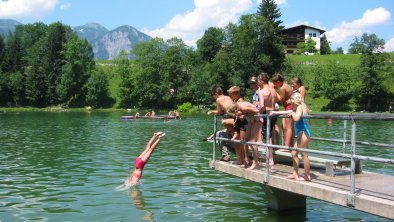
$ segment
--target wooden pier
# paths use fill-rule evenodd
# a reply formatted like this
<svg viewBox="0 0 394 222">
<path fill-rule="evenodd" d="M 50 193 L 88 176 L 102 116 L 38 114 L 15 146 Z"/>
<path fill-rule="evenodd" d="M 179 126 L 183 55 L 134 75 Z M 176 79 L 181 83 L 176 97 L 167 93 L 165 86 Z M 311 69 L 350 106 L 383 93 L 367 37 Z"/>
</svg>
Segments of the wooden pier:
<svg viewBox="0 0 394 222">
<path fill-rule="evenodd" d="M 301 207 L 306 207 L 306 197 L 310 197 L 369 213 L 394 220 L 394 177 L 380 174 L 365 172 L 356 175 L 356 191 L 354 196 L 349 195 L 350 174 L 343 170 L 343 172 L 333 177 L 325 175 L 325 169 L 311 169 L 312 181 L 310 182 L 292 180 L 285 177 L 292 173 L 292 166 L 280 164 L 276 164 L 270 170 L 269 178 L 267 182 L 264 181 L 265 175 L 265 167 L 260 167 L 253 170 L 241 168 L 231 162 L 217 161 L 210 161 L 209 166 L 218 171 L 236 176 L 262 184 L 269 199 L 269 207 L 276 210 L 282 210 Z M 301 174 L 304 169 L 300 169 Z"/>
<path fill-rule="evenodd" d="M 340 152 L 323 151 L 311 149 L 288 147 L 266 143 L 260 143 L 235 140 L 230 140 L 228 136 L 223 137 L 217 129 L 217 120 L 215 115 L 214 123 L 213 154 L 212 159 L 209 163 L 210 167 L 218 171 L 256 182 L 261 184 L 269 201 L 268 207 L 277 210 L 282 210 L 306 207 L 306 197 L 314 198 L 394 220 L 394 176 L 362 171 L 361 161 L 370 161 L 388 164 L 394 164 L 394 159 L 387 159 L 376 156 L 365 156 L 357 155 L 356 145 L 361 144 L 389 149 L 394 148 L 394 144 L 386 144 L 360 141 L 356 140 L 356 120 L 394 121 L 394 115 L 369 114 L 363 115 L 352 114 L 348 115 L 338 114 L 317 114 L 304 117 L 311 119 L 335 119 L 344 120 L 343 139 L 321 138 L 311 138 L 318 140 L 341 143 L 343 148 L 350 144 L 350 149 L 348 153 Z M 312 182 L 289 179 L 285 178 L 293 172 L 289 151 L 283 153 L 275 150 L 275 160 L 277 164 L 269 168 L 261 167 L 251 170 L 232 163 L 216 160 L 216 146 L 222 147 L 225 141 L 227 145 L 237 143 L 259 146 L 259 154 L 265 155 L 265 159 L 269 158 L 268 148 L 294 150 L 308 152 L 311 162 L 323 163 L 323 167 L 315 167 L 319 164 L 311 165 Z M 267 137 L 269 138 L 270 115 L 258 115 L 267 117 Z M 277 157 L 285 157 L 290 161 L 284 162 L 277 161 Z M 351 121 L 350 139 L 348 137 L 348 130 L 347 121 Z M 298 172 L 303 173 L 301 166 Z M 280 118 L 289 118 L 284 116 Z"/>
</svg>

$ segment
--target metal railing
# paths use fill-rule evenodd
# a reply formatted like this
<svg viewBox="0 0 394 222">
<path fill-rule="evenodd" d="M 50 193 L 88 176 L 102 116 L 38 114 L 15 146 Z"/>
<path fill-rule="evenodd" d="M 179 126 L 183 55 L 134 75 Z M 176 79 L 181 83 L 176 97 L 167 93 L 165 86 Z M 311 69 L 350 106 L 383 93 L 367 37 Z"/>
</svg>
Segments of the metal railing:
<svg viewBox="0 0 394 222">
<path fill-rule="evenodd" d="M 298 151 L 331 156 L 346 158 L 350 159 L 351 166 L 350 171 L 350 179 L 349 192 L 347 196 L 347 205 L 354 206 L 355 196 L 355 185 L 356 161 L 361 160 L 385 163 L 394 164 L 394 159 L 390 159 L 367 156 L 356 155 L 356 144 L 370 145 L 387 148 L 394 148 L 394 144 L 389 144 L 358 141 L 356 139 L 356 120 L 367 120 L 390 121 L 394 121 L 394 115 L 378 114 L 316 114 L 305 116 L 308 119 L 335 119 L 344 120 L 343 139 L 336 139 L 313 137 L 310 139 L 325 141 L 343 143 L 343 149 L 342 153 L 338 152 L 334 152 L 314 150 L 300 147 L 299 148 L 270 144 L 269 140 L 270 136 L 270 126 L 272 117 L 279 118 L 290 118 L 286 115 L 278 115 L 274 116 L 266 115 L 254 115 L 257 117 L 266 117 L 267 125 L 266 142 L 249 142 L 242 140 L 232 140 L 227 138 L 217 137 L 217 116 L 214 117 L 213 158 L 214 162 L 216 158 L 216 147 L 217 141 L 227 141 L 231 143 L 238 143 L 242 144 L 262 146 L 266 147 L 266 161 L 270 160 L 269 159 L 270 152 L 269 148 L 278 149 L 294 150 Z M 264 183 L 269 183 L 270 168 L 269 164 L 266 164 L 265 172 Z M 347 121 L 351 120 L 351 137 L 349 141 L 347 138 Z M 351 144 L 350 154 L 345 153 L 346 144 Z"/>
</svg>

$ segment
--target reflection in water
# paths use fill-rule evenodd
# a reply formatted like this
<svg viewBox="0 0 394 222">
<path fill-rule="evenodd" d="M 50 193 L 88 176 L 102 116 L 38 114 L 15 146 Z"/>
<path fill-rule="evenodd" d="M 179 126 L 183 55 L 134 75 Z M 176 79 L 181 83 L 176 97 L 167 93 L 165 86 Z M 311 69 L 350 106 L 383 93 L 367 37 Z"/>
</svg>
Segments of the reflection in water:
<svg viewBox="0 0 394 222">
<path fill-rule="evenodd" d="M 146 210 L 144 205 L 144 201 L 141 195 L 142 193 L 138 187 L 137 185 L 130 190 L 128 191 L 128 195 L 133 198 L 134 204 L 136 209 L 141 211 L 145 211 L 147 213 L 143 218 L 142 216 L 142 220 L 151 221 L 155 221 L 153 218 L 153 213 L 148 210 Z"/>
</svg>

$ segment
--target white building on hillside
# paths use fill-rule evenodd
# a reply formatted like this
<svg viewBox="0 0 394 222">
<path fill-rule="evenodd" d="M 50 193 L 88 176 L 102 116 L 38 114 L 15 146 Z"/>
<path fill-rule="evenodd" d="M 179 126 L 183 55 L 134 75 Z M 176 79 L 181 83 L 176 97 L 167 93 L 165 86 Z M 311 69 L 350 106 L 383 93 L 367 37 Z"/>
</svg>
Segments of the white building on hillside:
<svg viewBox="0 0 394 222">
<path fill-rule="evenodd" d="M 324 30 L 305 25 L 300 25 L 298 26 L 293 27 L 285 29 L 284 28 L 283 35 L 283 42 L 287 54 L 294 54 L 297 49 L 297 44 L 300 42 L 306 42 L 308 38 L 312 38 L 316 43 L 316 49 L 320 51 L 320 49 L 322 42 L 323 37 L 322 34 L 326 31 Z"/>
</svg>

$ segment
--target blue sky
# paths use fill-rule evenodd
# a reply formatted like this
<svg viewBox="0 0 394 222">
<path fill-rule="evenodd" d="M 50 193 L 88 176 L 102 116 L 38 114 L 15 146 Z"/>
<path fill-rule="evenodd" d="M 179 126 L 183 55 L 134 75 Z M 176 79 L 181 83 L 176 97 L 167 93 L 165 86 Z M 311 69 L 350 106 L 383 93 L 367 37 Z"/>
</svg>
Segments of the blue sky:
<svg viewBox="0 0 394 222">
<path fill-rule="evenodd" d="M 155 1 L 139 0 L 115 0 L 109 1 L 97 0 L 0 0 L 0 19 L 14 19 L 24 24 L 41 21 L 47 24 L 58 21 L 71 26 L 83 25 L 92 22 L 98 23 L 110 30 L 122 25 L 129 25 L 152 36 L 156 36 L 166 39 L 176 36 L 183 39 L 186 44 L 194 46 L 196 41 L 200 38 L 208 27 L 223 27 L 230 22 L 236 23 L 241 15 L 256 12 L 260 0 L 159 0 Z M 386 51 L 394 51 L 394 0 L 284 0 L 276 0 L 282 14 L 281 20 L 286 27 L 303 24 L 324 29 L 333 49 L 343 47 L 346 51 L 356 35 L 360 36 L 365 32 L 375 34 L 386 41 Z"/>
</svg>

